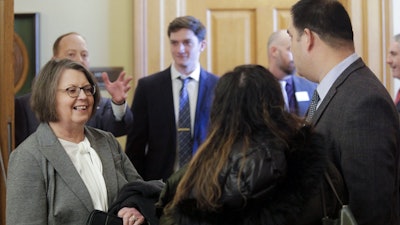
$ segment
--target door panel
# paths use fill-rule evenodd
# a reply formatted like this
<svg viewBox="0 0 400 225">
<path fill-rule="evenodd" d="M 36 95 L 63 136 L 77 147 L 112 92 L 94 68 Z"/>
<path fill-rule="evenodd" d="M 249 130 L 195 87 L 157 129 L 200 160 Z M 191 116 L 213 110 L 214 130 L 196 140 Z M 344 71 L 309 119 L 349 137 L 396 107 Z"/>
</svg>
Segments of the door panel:
<svg viewBox="0 0 400 225">
<path fill-rule="evenodd" d="M 166 68 L 172 61 L 167 34 L 166 35 L 168 25 L 175 17 L 185 15 L 192 15 L 200 19 L 208 29 L 207 39 L 208 44 L 200 60 L 202 67 L 220 76 L 237 65 L 247 63 L 256 63 L 268 67 L 266 44 L 269 36 L 273 31 L 287 28 L 290 17 L 290 8 L 297 0 L 165 0 L 134 0 L 135 35 L 134 46 L 134 67 L 136 80 L 142 77 Z M 385 60 L 387 46 L 392 34 L 391 24 L 389 18 L 391 1 L 382 0 L 376 1 L 350 0 L 339 0 L 344 5 L 352 19 L 356 51 L 372 69 L 391 93 L 393 82 L 386 65 Z"/>
<path fill-rule="evenodd" d="M 290 15 L 290 8 L 296 0 L 224 0 L 205 0 L 201 1 L 193 0 L 157 0 L 151 1 L 139 0 L 134 2 L 135 32 L 140 35 L 135 35 L 135 67 L 136 79 L 166 68 L 172 62 L 167 34 L 168 25 L 175 17 L 185 15 L 192 15 L 200 19 L 207 29 L 207 46 L 200 59 L 201 65 L 206 69 L 218 75 L 222 74 L 237 65 L 247 63 L 256 63 L 268 67 L 266 47 L 267 39 L 272 32 L 278 29 L 286 29 Z"/>
<path fill-rule="evenodd" d="M 205 54 L 201 57 L 201 64 L 210 71 L 220 76 L 227 71 L 240 64 L 256 63 L 268 67 L 266 45 L 269 35 L 274 31 L 278 29 L 286 29 L 288 20 L 290 17 L 290 8 L 297 0 L 269 0 L 271 1 L 259 0 L 246 1 L 240 0 L 221 0 L 217 1 L 211 0 L 205 0 L 201 1 L 186 1 L 187 14 L 192 15 L 200 19 L 207 28 L 208 34 L 207 39 L 208 43 L 208 47 Z"/>
</svg>

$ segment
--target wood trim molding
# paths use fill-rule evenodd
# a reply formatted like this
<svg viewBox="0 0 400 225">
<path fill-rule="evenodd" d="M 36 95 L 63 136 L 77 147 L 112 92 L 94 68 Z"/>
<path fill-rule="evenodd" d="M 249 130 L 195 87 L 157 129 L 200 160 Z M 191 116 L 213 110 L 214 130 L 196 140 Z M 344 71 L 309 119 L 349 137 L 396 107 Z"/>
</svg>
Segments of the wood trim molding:
<svg viewBox="0 0 400 225">
<path fill-rule="evenodd" d="M 134 20 L 134 34 L 135 34 L 133 39 L 134 53 L 133 61 L 135 78 L 135 84 L 137 84 L 138 79 L 139 79 L 147 74 L 147 64 L 148 66 L 147 57 L 147 4 L 147 0 L 135 0 L 133 4 L 134 10 L 133 8 Z"/>
<path fill-rule="evenodd" d="M 383 66 L 383 74 L 385 77 L 384 83 L 387 89 L 391 95 L 394 95 L 395 91 L 394 90 L 394 79 L 391 74 L 390 71 L 388 64 L 386 63 L 390 42 L 394 34 L 393 27 L 393 16 L 392 12 L 393 4 L 393 0 L 390 1 L 382 0 L 383 8 L 383 23 L 384 29 L 382 33 L 384 36 L 382 45 L 383 47 L 383 54 L 382 56 L 384 65 Z"/>
<path fill-rule="evenodd" d="M 0 75 L 0 121 L 0 153 L 3 160 L 4 168 L 0 173 L 0 225 L 5 224 L 5 207 L 6 191 L 5 178 L 3 174 L 6 174 L 6 170 L 8 163 L 9 152 L 14 148 L 13 143 L 14 137 L 13 133 L 14 123 L 14 81 L 13 52 L 14 18 L 14 0 L 0 0 Z"/>
</svg>

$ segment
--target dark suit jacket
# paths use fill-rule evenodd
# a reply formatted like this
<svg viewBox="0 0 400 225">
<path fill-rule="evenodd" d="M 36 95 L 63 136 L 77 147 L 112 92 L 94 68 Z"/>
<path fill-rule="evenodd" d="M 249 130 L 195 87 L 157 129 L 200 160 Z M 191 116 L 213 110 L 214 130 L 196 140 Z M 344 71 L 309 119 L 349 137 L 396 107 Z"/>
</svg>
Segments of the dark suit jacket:
<svg viewBox="0 0 400 225">
<path fill-rule="evenodd" d="M 307 111 L 313 95 L 313 93 L 317 85 L 317 84 L 310 81 L 304 78 L 300 77 L 296 75 L 292 75 L 293 82 L 294 86 L 295 94 L 297 105 L 297 111 L 298 109 L 297 115 L 304 117 Z M 306 97 L 305 94 L 308 95 L 308 99 L 301 97 Z"/>
<path fill-rule="evenodd" d="M 343 176 L 348 194 L 348 203 L 359 225 L 390 225 L 399 224 L 399 168 L 399 115 L 388 92 L 378 79 L 362 60 L 358 59 L 343 72 L 334 83 L 321 103 L 314 115 L 312 121 L 316 126 L 316 130 L 327 136 L 331 148 L 330 157 Z"/>
<path fill-rule="evenodd" d="M 135 118 L 132 128 L 128 135 L 125 151 L 139 173 L 145 180 L 160 179 L 166 179 L 173 173 L 176 156 L 176 127 L 172 89 L 170 67 L 165 70 L 146 77 L 139 80 L 131 108 L 133 114 Z M 218 80 L 218 77 L 201 69 L 200 76 L 193 137 L 194 143 L 193 148 L 193 152 L 195 152 L 206 136 L 209 119 L 209 114 L 212 102 L 214 88 Z"/>
<path fill-rule="evenodd" d="M 116 121 L 113 113 L 111 103 L 111 99 L 101 98 L 96 113 L 87 123 L 87 125 L 93 127 L 110 132 L 117 137 L 124 135 L 126 135 L 129 128 L 133 122 L 133 116 L 130 110 L 127 109 L 125 115 L 121 121 Z M 15 146 L 17 146 L 38 128 L 39 122 L 36 117 L 30 106 L 31 92 L 22 96 L 15 98 Z"/>
</svg>

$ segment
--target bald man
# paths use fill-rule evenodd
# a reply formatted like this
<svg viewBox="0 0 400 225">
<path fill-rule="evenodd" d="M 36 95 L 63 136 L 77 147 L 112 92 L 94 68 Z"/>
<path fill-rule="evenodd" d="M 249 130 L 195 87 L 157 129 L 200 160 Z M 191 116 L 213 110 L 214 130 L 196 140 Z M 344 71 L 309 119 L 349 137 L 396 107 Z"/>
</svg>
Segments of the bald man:
<svg viewBox="0 0 400 225">
<path fill-rule="evenodd" d="M 298 115 L 299 116 L 304 117 L 308 109 L 312 96 L 317 84 L 295 75 L 295 68 L 292 55 L 290 48 L 290 38 L 286 30 L 280 30 L 271 34 L 267 46 L 270 72 L 280 81 L 282 87 L 282 91 L 285 101 L 287 110 Z"/>
</svg>

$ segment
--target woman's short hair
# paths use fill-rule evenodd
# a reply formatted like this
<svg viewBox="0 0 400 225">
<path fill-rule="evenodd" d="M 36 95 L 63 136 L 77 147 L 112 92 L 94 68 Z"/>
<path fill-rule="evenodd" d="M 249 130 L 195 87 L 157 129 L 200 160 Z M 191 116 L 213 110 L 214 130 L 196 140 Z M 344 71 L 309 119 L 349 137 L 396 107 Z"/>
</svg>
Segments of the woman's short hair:
<svg viewBox="0 0 400 225">
<path fill-rule="evenodd" d="M 61 76 L 66 69 L 71 69 L 75 70 L 80 71 L 84 74 L 90 84 L 94 86 L 96 90 L 94 96 L 94 104 L 92 112 L 92 117 L 95 113 L 100 99 L 100 94 L 96 79 L 92 73 L 87 70 L 85 66 L 84 66 L 78 62 L 73 61 L 69 59 L 52 59 L 43 66 L 38 75 L 33 86 L 32 94 L 30 102 L 32 110 L 35 112 L 37 119 L 41 122 L 56 122 L 59 120 L 59 116 L 56 110 L 56 99 L 58 88 L 59 81 Z"/>
</svg>

